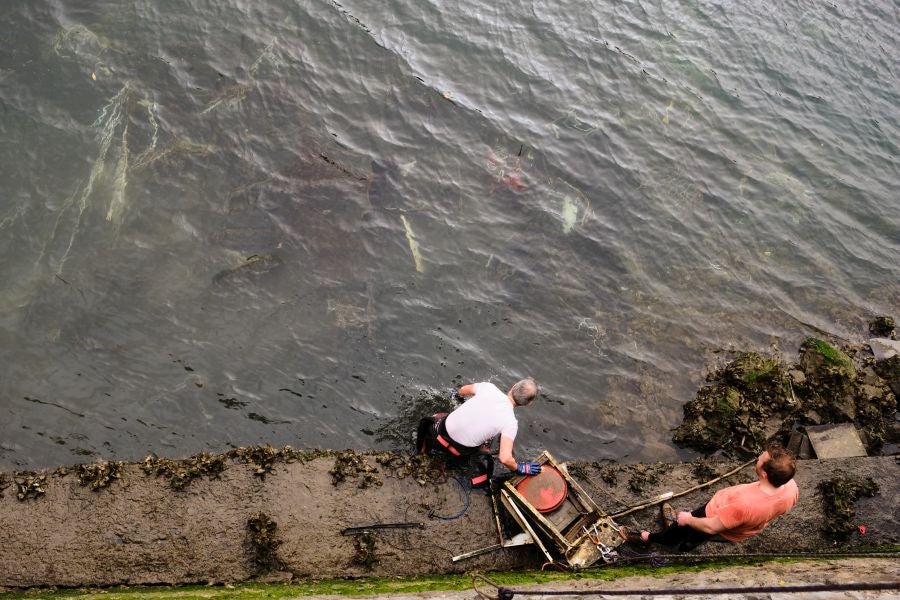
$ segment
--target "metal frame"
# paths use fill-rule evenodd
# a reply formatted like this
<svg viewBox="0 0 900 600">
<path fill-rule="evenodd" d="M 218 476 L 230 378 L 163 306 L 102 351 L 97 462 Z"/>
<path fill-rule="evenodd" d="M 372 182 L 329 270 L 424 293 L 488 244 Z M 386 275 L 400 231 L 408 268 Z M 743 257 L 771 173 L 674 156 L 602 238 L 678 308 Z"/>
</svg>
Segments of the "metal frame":
<svg viewBox="0 0 900 600">
<path fill-rule="evenodd" d="M 611 551 L 623 542 L 612 519 L 601 509 L 569 474 L 564 464 L 559 462 L 545 449 L 534 462 L 556 468 L 565 478 L 569 491 L 563 505 L 546 516 L 540 512 L 514 488 L 526 476 L 515 476 L 504 482 L 501 492 L 501 500 L 520 525 L 533 536 L 550 561 L 552 558 L 540 538 L 546 540 L 566 561 L 572 568 L 587 568 L 602 559 L 607 562 Z M 564 525 L 557 525 L 549 520 L 548 516 L 564 508 L 575 513 L 573 519 Z"/>
</svg>

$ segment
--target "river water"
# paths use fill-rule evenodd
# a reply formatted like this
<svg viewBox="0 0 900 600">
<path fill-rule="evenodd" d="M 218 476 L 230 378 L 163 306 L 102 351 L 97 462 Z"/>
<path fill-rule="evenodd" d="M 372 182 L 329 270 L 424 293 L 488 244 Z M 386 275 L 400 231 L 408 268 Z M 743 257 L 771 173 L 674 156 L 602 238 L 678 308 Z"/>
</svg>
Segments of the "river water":
<svg viewBox="0 0 900 600">
<path fill-rule="evenodd" d="M 11 3 L 0 22 L 0 407 L 0 468 L 34 468 L 104 459 L 138 459 L 150 452 L 172 457 L 264 442 L 302 447 L 385 448 L 377 433 L 419 394 L 486 379 L 505 387 L 529 373 L 543 385 L 543 400 L 520 412 L 519 455 L 546 448 L 562 459 L 669 460 L 694 456 L 672 445 L 671 432 L 708 369 L 737 349 L 778 350 L 791 360 L 801 339 L 812 334 L 862 340 L 871 315 L 900 313 L 900 164 L 898 158 L 900 87 L 900 8 L 893 2 L 722 3 L 718 2 L 512 2 L 187 0 L 77 3 L 49 1 Z"/>
</svg>

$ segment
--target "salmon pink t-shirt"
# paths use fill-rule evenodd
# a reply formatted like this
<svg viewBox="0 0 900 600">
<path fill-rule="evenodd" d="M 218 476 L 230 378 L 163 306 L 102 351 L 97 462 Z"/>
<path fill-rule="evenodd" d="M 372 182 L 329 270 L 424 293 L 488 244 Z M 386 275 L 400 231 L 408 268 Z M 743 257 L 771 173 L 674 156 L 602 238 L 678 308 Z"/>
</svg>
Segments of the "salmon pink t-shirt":
<svg viewBox="0 0 900 600">
<path fill-rule="evenodd" d="M 798 500 L 799 490 L 793 479 L 778 488 L 774 494 L 768 494 L 762 491 L 760 481 L 733 486 L 718 491 L 706 505 L 706 517 L 718 517 L 725 527 L 724 531 L 720 532 L 721 537 L 733 542 L 741 541 L 762 531 L 771 520 L 791 510 Z"/>
</svg>

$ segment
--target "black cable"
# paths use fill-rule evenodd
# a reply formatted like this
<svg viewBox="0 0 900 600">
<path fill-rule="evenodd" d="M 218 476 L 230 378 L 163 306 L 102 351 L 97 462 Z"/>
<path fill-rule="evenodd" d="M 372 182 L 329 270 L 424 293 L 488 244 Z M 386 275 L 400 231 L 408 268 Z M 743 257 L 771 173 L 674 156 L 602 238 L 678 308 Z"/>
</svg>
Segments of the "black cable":
<svg viewBox="0 0 900 600">
<path fill-rule="evenodd" d="M 457 483 L 464 498 L 464 506 L 457 514 L 449 516 L 438 515 L 432 510 L 428 512 L 428 517 L 433 519 L 448 520 L 453 520 L 461 517 L 467 512 L 470 502 L 470 492 L 462 482 L 460 478 L 453 478 Z"/>
<path fill-rule="evenodd" d="M 676 554 L 665 554 L 652 552 L 645 554 L 634 552 L 627 556 L 620 553 L 620 562 L 634 562 L 643 560 L 658 561 L 705 562 L 709 561 L 722 562 L 732 559 L 746 559 L 795 558 L 855 558 L 859 557 L 874 558 L 900 558 L 900 551 L 868 551 L 856 552 L 852 551 L 838 552 L 804 552 L 782 553 L 725 553 L 714 555 Z"/>
<path fill-rule="evenodd" d="M 592 595 L 622 596 L 635 595 L 674 595 L 678 596 L 691 595 L 713 595 L 736 594 L 744 596 L 753 593 L 804 593 L 838 591 L 867 591 L 900 590 L 900 582 L 877 582 L 873 583 L 820 584 L 750 587 L 746 586 L 732 587 L 692 588 L 605 590 L 580 590 L 576 592 L 572 590 L 514 590 L 503 587 L 498 588 L 498 600 L 510 600 L 516 595 L 529 595 L 552 596 L 575 595 L 581 596 Z"/>
</svg>

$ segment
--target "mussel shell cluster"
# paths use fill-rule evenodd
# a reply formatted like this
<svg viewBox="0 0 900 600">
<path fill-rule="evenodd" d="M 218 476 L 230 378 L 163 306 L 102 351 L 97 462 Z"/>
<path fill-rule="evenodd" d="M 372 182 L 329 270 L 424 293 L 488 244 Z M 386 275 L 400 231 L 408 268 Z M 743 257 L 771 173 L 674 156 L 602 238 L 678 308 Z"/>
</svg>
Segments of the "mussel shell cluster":
<svg viewBox="0 0 900 600">
<path fill-rule="evenodd" d="M 276 537 L 277 523 L 264 513 L 260 512 L 253 515 L 247 522 L 247 527 L 250 533 L 250 542 L 253 552 L 253 560 L 255 565 L 259 570 L 266 571 L 282 568 L 282 562 L 277 558 L 276 551 L 283 541 Z"/>
<path fill-rule="evenodd" d="M 88 486 L 95 491 L 108 486 L 114 481 L 120 479 L 121 473 L 122 462 L 118 461 L 110 461 L 91 464 L 79 464 L 74 467 L 74 471 L 78 478 L 80 485 L 84 486 Z"/>
<path fill-rule="evenodd" d="M 195 479 L 204 475 L 211 479 L 217 478 L 227 467 L 227 455 L 201 453 L 185 459 L 177 460 L 159 458 L 153 455 L 148 455 L 139 463 L 142 470 L 148 475 L 162 476 L 169 480 L 170 486 L 176 490 L 183 490 Z"/>
<path fill-rule="evenodd" d="M 46 483 L 46 475 L 32 472 L 19 472 L 14 475 L 13 480 L 17 489 L 17 497 L 20 501 L 24 501 L 30 498 L 37 498 L 44 495 L 46 491 L 44 487 Z"/>
<path fill-rule="evenodd" d="M 305 463 L 316 458 L 333 455 L 335 451 L 327 450 L 311 450 L 307 451 L 297 450 L 288 445 L 276 449 L 270 445 L 266 445 L 242 447 L 229 451 L 226 456 L 237 459 L 244 463 L 249 463 L 255 465 L 254 474 L 262 478 L 274 472 L 274 465 L 279 462 L 286 463 L 298 462 Z"/>
<path fill-rule="evenodd" d="M 369 464 L 365 455 L 360 454 L 352 450 L 347 450 L 337 454 L 333 468 L 329 472 L 332 477 L 332 483 L 336 485 L 350 478 L 354 478 L 363 475 L 358 484 L 360 488 L 365 488 L 371 485 L 381 485 L 382 483 L 377 474 L 378 469 Z"/>
<path fill-rule="evenodd" d="M 395 477 L 402 479 L 413 476 L 420 485 L 432 483 L 440 483 L 446 480 L 445 459 L 424 454 L 411 455 L 386 452 L 375 454 L 375 460 Z"/>
</svg>

